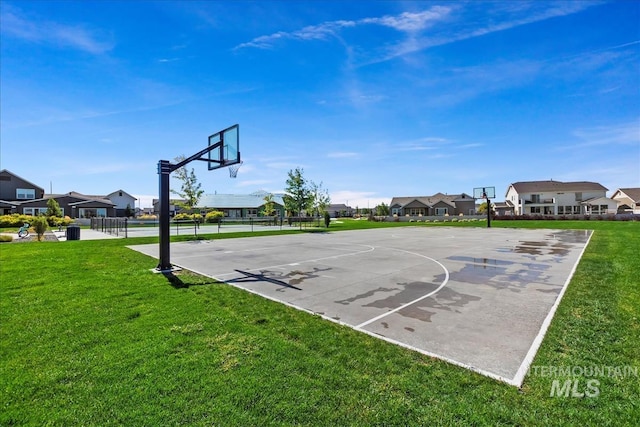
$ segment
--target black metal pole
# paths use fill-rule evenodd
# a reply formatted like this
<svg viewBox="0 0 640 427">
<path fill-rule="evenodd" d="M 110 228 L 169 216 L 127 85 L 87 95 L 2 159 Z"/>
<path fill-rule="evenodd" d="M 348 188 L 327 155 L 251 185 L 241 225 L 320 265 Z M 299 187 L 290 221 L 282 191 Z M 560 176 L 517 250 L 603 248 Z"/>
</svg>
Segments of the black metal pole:
<svg viewBox="0 0 640 427">
<path fill-rule="evenodd" d="M 490 228 L 491 226 L 491 203 L 489 198 L 487 196 L 487 228 Z"/>
<path fill-rule="evenodd" d="M 172 267 L 170 261 L 170 223 L 169 212 L 170 200 L 169 196 L 170 192 L 170 174 L 172 171 L 170 162 L 165 160 L 160 160 L 158 163 L 159 185 L 160 213 L 159 224 L 159 263 L 156 270 L 163 271 L 171 271 Z"/>
</svg>

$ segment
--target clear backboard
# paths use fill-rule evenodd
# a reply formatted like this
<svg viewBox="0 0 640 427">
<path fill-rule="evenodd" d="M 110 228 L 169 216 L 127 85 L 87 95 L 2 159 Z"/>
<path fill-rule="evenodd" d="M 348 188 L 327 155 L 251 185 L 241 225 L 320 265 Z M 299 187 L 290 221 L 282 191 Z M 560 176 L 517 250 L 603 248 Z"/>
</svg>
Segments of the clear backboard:
<svg viewBox="0 0 640 427">
<path fill-rule="evenodd" d="M 208 169 L 211 170 L 217 169 L 235 164 L 241 163 L 239 147 L 239 125 L 237 124 L 214 134 L 208 137 L 208 147 L 215 146 L 208 154 Z"/>
<path fill-rule="evenodd" d="M 474 188 L 473 195 L 474 199 L 495 199 L 495 187 L 476 187 L 478 188 Z"/>
</svg>

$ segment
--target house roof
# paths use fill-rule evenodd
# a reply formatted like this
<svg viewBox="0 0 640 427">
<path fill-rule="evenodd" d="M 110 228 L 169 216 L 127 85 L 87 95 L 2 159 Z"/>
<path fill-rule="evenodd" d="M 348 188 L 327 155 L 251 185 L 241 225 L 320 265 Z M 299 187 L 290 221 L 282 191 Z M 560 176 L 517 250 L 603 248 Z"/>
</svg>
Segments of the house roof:
<svg viewBox="0 0 640 427">
<path fill-rule="evenodd" d="M 604 201 L 608 204 L 612 204 L 614 205 L 618 203 L 614 200 L 610 198 L 603 196 L 600 197 L 595 197 L 587 199 L 582 201 L 581 204 L 585 205 L 598 204 L 602 204 Z"/>
<path fill-rule="evenodd" d="M 511 184 L 509 188 L 513 187 L 518 194 L 527 193 L 544 192 L 565 191 L 569 192 L 576 191 L 607 191 L 608 189 L 598 183 L 585 181 L 570 182 L 566 182 L 551 180 L 547 180 L 545 181 L 539 181 L 517 182 Z"/>
<path fill-rule="evenodd" d="M 32 183 L 29 181 L 25 179 L 6 169 L 2 169 L 1 171 L 0 169 L 0 174 L 7 173 L 5 174 L 9 174 L 15 177 L 32 186 L 33 188 L 41 190 L 44 192 L 44 188 Z"/>
<path fill-rule="evenodd" d="M 211 194 L 203 195 L 198 203 L 199 208 L 207 207 L 212 208 L 258 208 L 265 204 L 264 198 L 267 193 L 255 193 L 253 194 L 242 195 L 228 194 Z M 281 194 L 273 194 L 273 202 L 282 206 L 284 205 L 283 198 Z"/>
<path fill-rule="evenodd" d="M 620 188 L 614 193 L 614 197 L 619 191 L 623 193 L 632 200 L 637 203 L 640 202 L 640 188 Z"/>
<path fill-rule="evenodd" d="M 135 197 L 125 191 L 121 189 L 120 189 L 110 193 L 105 196 L 102 197 L 107 198 L 108 198 L 113 195 L 122 192 L 124 196 L 125 195 L 126 195 L 134 199 L 134 200 L 138 200 Z"/>
<path fill-rule="evenodd" d="M 347 204 L 331 204 L 326 208 L 329 210 L 352 210 L 352 208 L 351 207 L 346 205 Z"/>
<path fill-rule="evenodd" d="M 71 201 L 67 204 L 72 205 L 94 203 L 100 206 L 104 205 L 109 206 L 115 206 L 115 204 L 109 200 L 101 196 L 89 196 L 74 192 L 69 193 L 61 194 L 45 194 L 43 198 L 39 199 L 32 199 L 26 200 L 19 202 L 20 205 L 24 205 L 35 204 L 37 205 L 50 199 L 59 199 L 67 197 L 74 199 L 76 201 Z"/>
<path fill-rule="evenodd" d="M 398 206 L 403 207 L 415 201 L 417 201 L 427 206 L 431 207 L 440 202 L 446 203 L 452 206 L 455 206 L 455 202 L 468 201 L 474 201 L 473 197 L 465 193 L 451 195 L 447 195 L 439 192 L 431 196 L 421 196 L 399 197 L 394 197 L 391 201 L 390 206 Z"/>
</svg>

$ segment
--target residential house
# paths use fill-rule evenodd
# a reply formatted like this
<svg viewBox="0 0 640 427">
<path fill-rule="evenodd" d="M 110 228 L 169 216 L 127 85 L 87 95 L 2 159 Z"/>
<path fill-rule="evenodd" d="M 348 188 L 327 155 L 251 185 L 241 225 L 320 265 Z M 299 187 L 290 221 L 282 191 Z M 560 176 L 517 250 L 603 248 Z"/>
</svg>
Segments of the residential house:
<svg viewBox="0 0 640 427">
<path fill-rule="evenodd" d="M 182 205 L 187 201 L 184 199 L 170 199 L 169 204 L 169 211 L 170 217 L 172 217 L 179 213 Z M 153 199 L 152 202 L 153 208 L 153 212 L 156 216 L 160 214 L 160 199 Z"/>
<path fill-rule="evenodd" d="M 327 207 L 327 211 L 331 217 L 335 218 L 342 217 L 349 217 L 353 216 L 354 211 L 351 207 L 344 204 L 331 204 Z"/>
<path fill-rule="evenodd" d="M 17 207 L 16 211 L 23 214 L 37 216 L 35 215 L 44 214 L 47 210 L 47 204 L 50 199 L 55 199 L 59 205 L 64 216 L 68 216 L 74 218 L 111 217 L 116 216 L 116 211 L 115 204 L 103 196 L 92 196 L 74 192 L 70 192 L 65 194 L 50 194 L 38 199 L 21 202 Z"/>
<path fill-rule="evenodd" d="M 213 194 L 203 195 L 199 201 L 197 208 L 204 210 L 215 210 L 224 212 L 225 217 L 234 218 L 247 218 L 264 216 L 262 212 L 265 204 L 265 197 L 271 193 L 259 191 L 254 193 L 245 195 L 227 194 Z M 282 194 L 272 194 L 272 198 L 277 216 L 284 217 L 285 214 L 283 196 Z"/>
<path fill-rule="evenodd" d="M 532 214 L 551 215 L 585 215 L 615 213 L 617 204 L 615 201 L 606 197 L 607 188 L 598 183 L 585 181 L 573 182 L 564 182 L 551 180 L 541 181 L 517 182 L 510 184 L 506 193 L 506 203 L 514 208 L 514 215 L 528 215 Z"/>
<path fill-rule="evenodd" d="M 618 188 L 613 194 L 611 198 L 616 201 L 618 205 L 617 208 L 618 213 L 627 213 L 640 214 L 640 188 Z"/>
<path fill-rule="evenodd" d="M 514 209 L 514 207 L 504 201 L 500 202 L 492 202 L 492 206 L 493 210 L 494 211 L 496 216 L 506 216 L 513 215 Z"/>
<path fill-rule="evenodd" d="M 9 214 L 16 211 L 18 204 L 28 200 L 41 199 L 44 195 L 44 189 L 5 169 L 0 171 L 0 214 Z"/>
<path fill-rule="evenodd" d="M 131 195 L 124 191 L 120 189 L 109 194 L 103 197 L 112 202 L 115 206 L 116 217 L 122 217 L 127 216 L 127 212 L 132 216 L 135 212 L 135 206 L 137 199 Z"/>
<path fill-rule="evenodd" d="M 389 205 L 391 215 L 406 216 L 436 216 L 471 215 L 475 214 L 475 199 L 471 196 L 465 193 L 451 195 L 447 195 L 442 193 L 437 193 L 431 196 L 394 197 Z"/>
</svg>

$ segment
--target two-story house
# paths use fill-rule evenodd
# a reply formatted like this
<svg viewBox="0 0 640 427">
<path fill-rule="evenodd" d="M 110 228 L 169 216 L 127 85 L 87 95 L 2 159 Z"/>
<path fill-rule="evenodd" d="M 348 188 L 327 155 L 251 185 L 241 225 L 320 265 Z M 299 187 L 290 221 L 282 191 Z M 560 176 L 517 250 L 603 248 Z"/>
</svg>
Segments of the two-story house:
<svg viewBox="0 0 640 427">
<path fill-rule="evenodd" d="M 565 182 L 548 180 L 543 181 L 516 182 L 509 186 L 505 197 L 508 204 L 513 207 L 515 215 L 539 214 L 544 215 L 582 215 L 616 213 L 617 204 L 615 201 L 606 197 L 607 188 L 598 183 L 585 181 L 573 182 Z"/>
<path fill-rule="evenodd" d="M 0 214 L 9 214 L 15 210 L 18 204 L 26 201 L 43 198 L 44 194 L 44 189 L 28 181 L 5 169 L 0 171 Z"/>
</svg>

